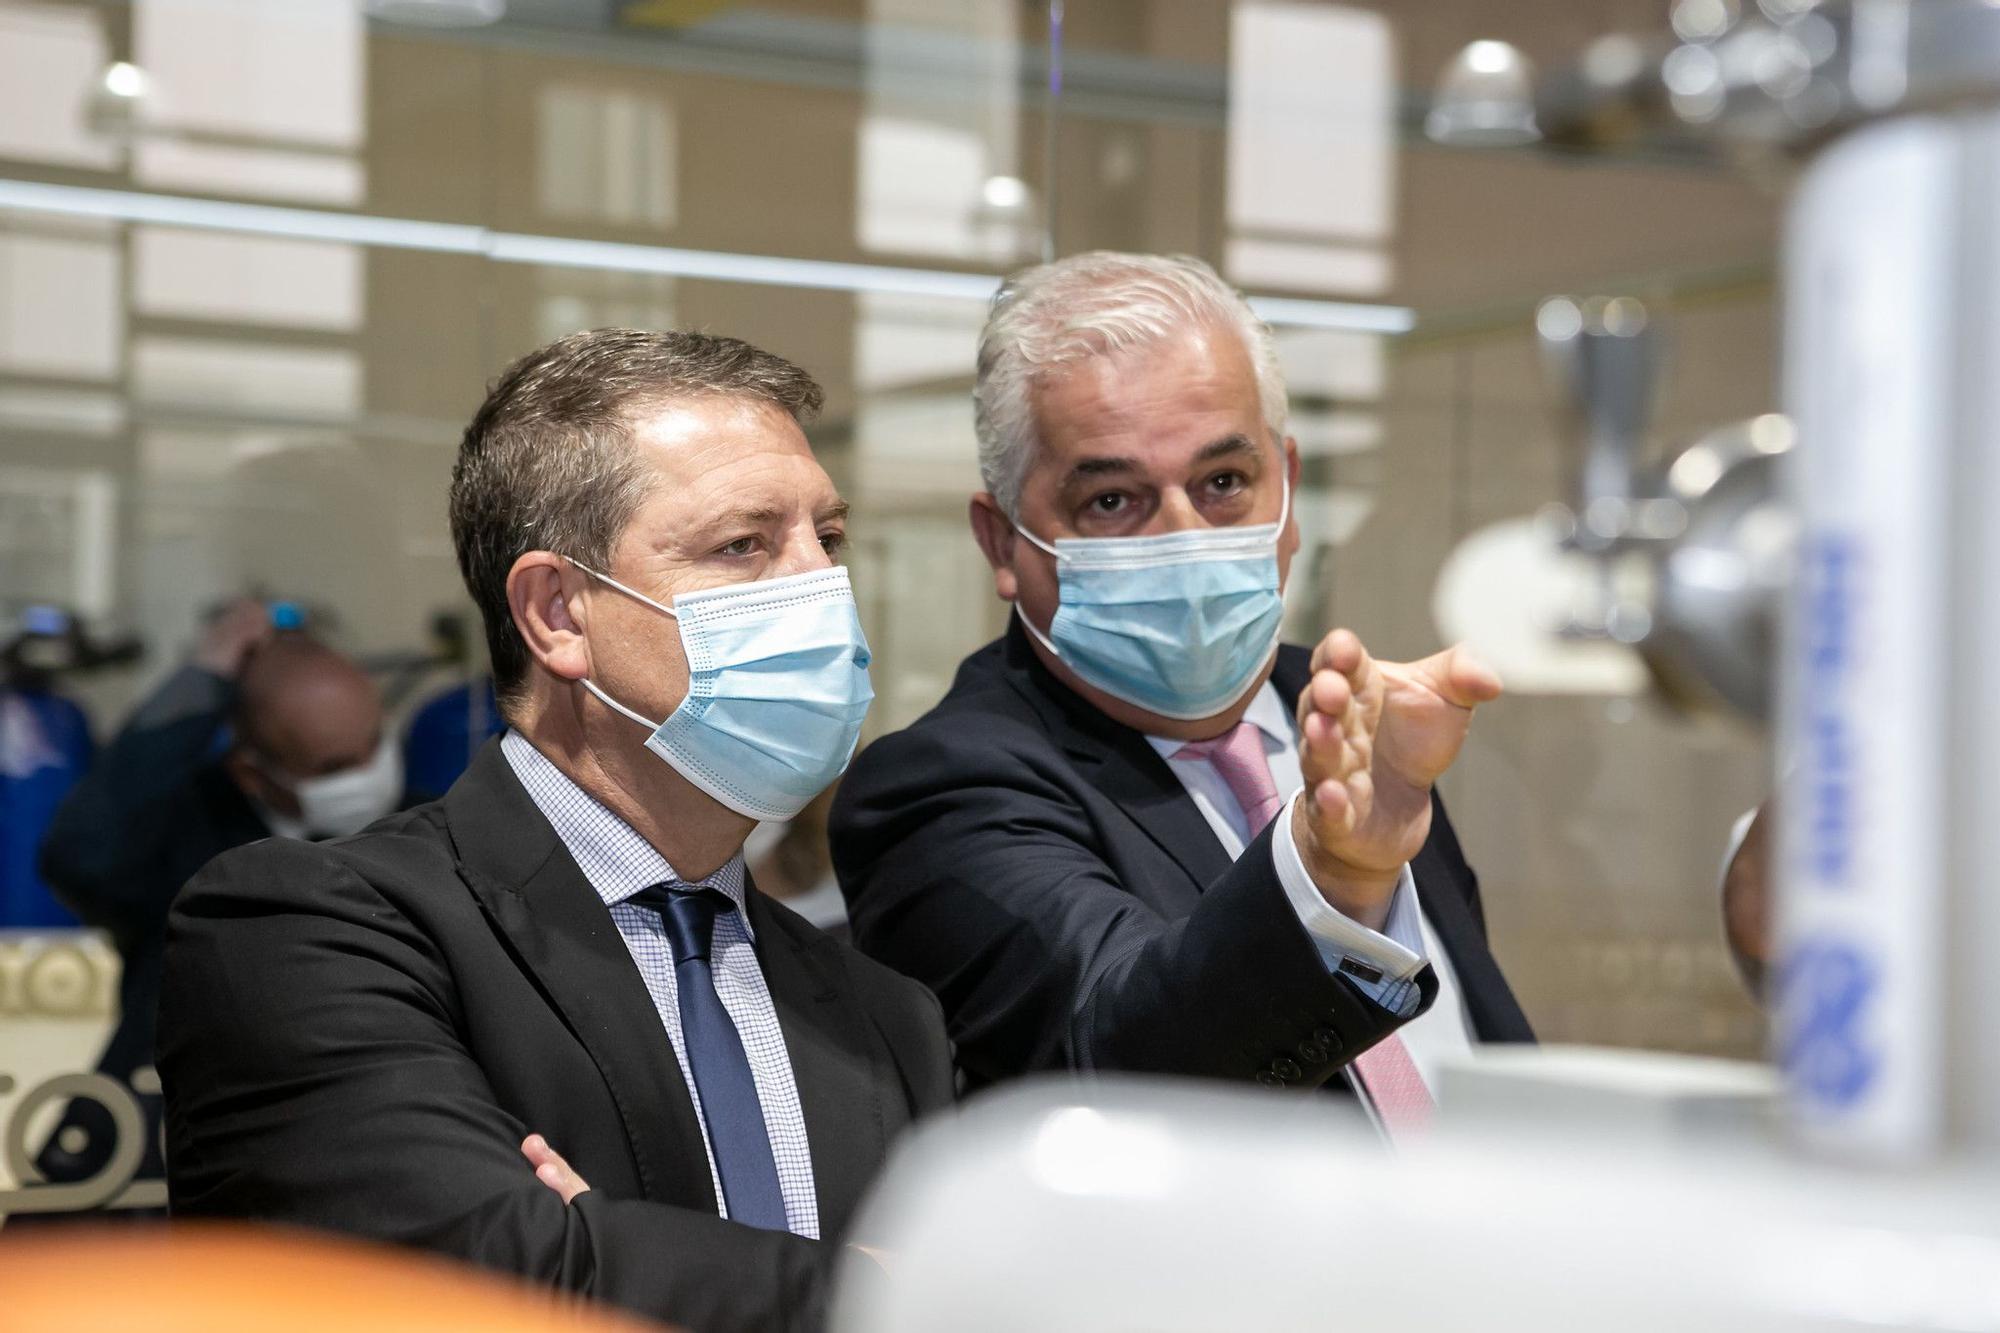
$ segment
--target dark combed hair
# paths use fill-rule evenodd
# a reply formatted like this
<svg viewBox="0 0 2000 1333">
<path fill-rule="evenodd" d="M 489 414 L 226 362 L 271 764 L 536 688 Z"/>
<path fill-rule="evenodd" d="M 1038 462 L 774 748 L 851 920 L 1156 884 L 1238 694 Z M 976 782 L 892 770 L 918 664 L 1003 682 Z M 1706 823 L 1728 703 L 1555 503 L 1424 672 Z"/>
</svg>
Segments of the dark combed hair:
<svg viewBox="0 0 2000 1333">
<path fill-rule="evenodd" d="M 602 329 L 568 335 L 523 357 L 501 373 L 465 430 L 455 462 L 449 496 L 450 525 L 462 577 L 481 614 L 502 706 L 517 696 L 528 674 L 529 654 L 513 623 L 506 588 L 509 572 L 522 554 L 545 549 L 602 569 L 646 492 L 648 471 L 630 444 L 634 414 L 679 398 L 735 398 L 775 405 L 803 425 L 820 410 L 823 390 L 803 369 L 738 339 L 689 332 Z"/>
</svg>

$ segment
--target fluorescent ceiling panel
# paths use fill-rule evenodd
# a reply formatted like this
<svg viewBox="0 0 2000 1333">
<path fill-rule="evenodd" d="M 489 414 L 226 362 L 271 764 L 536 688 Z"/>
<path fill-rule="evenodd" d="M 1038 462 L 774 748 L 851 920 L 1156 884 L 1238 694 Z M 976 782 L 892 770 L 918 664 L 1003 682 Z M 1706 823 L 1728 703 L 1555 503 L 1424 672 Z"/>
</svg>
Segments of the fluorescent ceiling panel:
<svg viewBox="0 0 2000 1333">
<path fill-rule="evenodd" d="M 472 226 L 0 179 L 0 208 L 62 216 L 104 218 L 258 234 L 349 241 L 364 245 L 478 255 L 498 261 L 640 273 L 656 273 L 711 280 L 815 289 L 902 294 L 984 302 L 991 299 L 1000 279 L 990 274 L 722 252 L 491 231 Z M 1415 315 L 1407 307 L 1252 295 L 1249 302 L 1262 318 L 1281 326 L 1403 333 L 1414 327 Z"/>
</svg>

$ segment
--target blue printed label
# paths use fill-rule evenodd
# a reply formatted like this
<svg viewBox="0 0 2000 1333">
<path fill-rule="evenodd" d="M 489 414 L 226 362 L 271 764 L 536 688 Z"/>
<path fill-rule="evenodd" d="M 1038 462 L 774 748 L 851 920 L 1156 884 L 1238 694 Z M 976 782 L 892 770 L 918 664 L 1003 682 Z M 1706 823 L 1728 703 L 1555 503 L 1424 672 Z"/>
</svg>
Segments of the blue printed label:
<svg viewBox="0 0 2000 1333">
<path fill-rule="evenodd" d="M 1881 1069 L 1881 1059 L 1865 1036 L 1865 1016 L 1878 990 L 1878 971 L 1860 952 L 1841 940 L 1823 939 L 1802 943 L 1793 950 L 1780 973 L 1778 994 L 1785 1025 L 1778 1055 L 1787 1077 L 1795 1089 L 1827 1109 L 1838 1110 L 1855 1104 L 1869 1091 Z"/>
<path fill-rule="evenodd" d="M 1854 799 L 1858 762 L 1849 697 L 1856 664 L 1854 652 L 1858 545 L 1846 536 L 1823 536 L 1808 544 L 1803 565 L 1801 632 L 1804 646 L 1803 737 L 1808 841 L 1806 863 L 1816 887 L 1848 888 L 1854 880 Z"/>
</svg>

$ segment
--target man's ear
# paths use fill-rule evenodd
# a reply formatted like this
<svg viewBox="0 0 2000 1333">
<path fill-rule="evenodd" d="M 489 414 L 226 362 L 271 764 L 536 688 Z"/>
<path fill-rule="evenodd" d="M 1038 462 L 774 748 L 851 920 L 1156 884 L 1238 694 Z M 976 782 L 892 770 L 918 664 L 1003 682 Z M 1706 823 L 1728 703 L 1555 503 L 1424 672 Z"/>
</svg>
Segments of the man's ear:
<svg viewBox="0 0 2000 1333">
<path fill-rule="evenodd" d="M 563 680 L 578 680 L 590 675 L 588 645 L 583 633 L 585 613 L 580 592 L 580 576 L 569 562 L 549 551 L 530 551 L 520 556 L 509 571 L 506 587 L 511 618 L 530 655 L 549 673 Z"/>
<path fill-rule="evenodd" d="M 1015 543 L 1018 535 L 1014 526 L 991 493 L 980 491 L 971 497 L 968 514 L 975 539 L 993 571 L 996 594 L 1004 600 L 1012 602 L 1018 594 L 1018 581 L 1012 566 Z"/>
<path fill-rule="evenodd" d="M 234 746 L 222 757 L 222 767 L 238 788 L 254 796 L 261 796 L 261 775 L 240 746 Z"/>
<path fill-rule="evenodd" d="M 293 793 L 270 779 L 249 756 L 248 752 L 240 744 L 232 747 L 221 760 L 225 772 L 238 789 L 247 796 L 282 814 L 296 818 L 299 814 L 297 799 Z"/>
<path fill-rule="evenodd" d="M 1295 438 L 1288 434 L 1283 441 L 1283 450 L 1289 486 L 1295 495 L 1302 475 L 1302 462 Z"/>
</svg>

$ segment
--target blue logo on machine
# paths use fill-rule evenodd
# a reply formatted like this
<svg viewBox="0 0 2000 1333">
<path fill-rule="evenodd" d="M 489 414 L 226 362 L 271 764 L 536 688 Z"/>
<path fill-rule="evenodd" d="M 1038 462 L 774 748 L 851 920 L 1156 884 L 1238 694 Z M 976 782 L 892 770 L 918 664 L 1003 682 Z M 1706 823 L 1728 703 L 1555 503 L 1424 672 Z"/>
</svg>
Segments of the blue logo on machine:
<svg viewBox="0 0 2000 1333">
<path fill-rule="evenodd" d="M 1833 1110 L 1849 1108 L 1867 1093 L 1880 1071 L 1882 1061 L 1865 1036 L 1867 1010 L 1878 991 L 1879 973 L 1873 964 L 1846 941 L 1824 938 L 1800 943 L 1785 961 L 1777 981 L 1782 1035 L 1778 1057 L 1790 1084 L 1808 1101 Z"/>
<path fill-rule="evenodd" d="M 1799 738 L 1805 772 L 1807 848 L 1804 862 L 1813 882 L 1822 887 L 1849 888 L 1854 874 L 1854 805 L 1860 764 L 1853 713 L 1861 701 L 1850 697 L 1855 660 L 1859 545 L 1847 536 L 1823 535 L 1807 544 L 1800 583 L 1800 618 L 1804 682 Z"/>
</svg>

